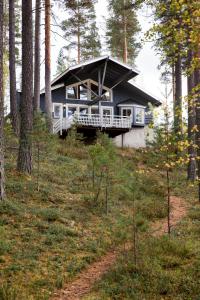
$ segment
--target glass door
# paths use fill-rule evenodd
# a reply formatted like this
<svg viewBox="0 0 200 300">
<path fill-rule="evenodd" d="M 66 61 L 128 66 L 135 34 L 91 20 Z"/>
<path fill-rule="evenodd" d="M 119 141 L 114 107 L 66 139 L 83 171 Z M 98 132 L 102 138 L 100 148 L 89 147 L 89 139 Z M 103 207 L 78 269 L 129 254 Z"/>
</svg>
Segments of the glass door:
<svg viewBox="0 0 200 300">
<path fill-rule="evenodd" d="M 59 119 L 63 117 L 63 104 L 58 104 L 60 103 L 56 104 L 58 103 L 54 103 L 54 111 L 53 115 L 54 113 L 54 118 L 57 119 Z"/>
<path fill-rule="evenodd" d="M 112 108 L 106 108 L 108 107 L 104 108 L 102 106 L 102 115 L 105 116 L 112 116 Z"/>
</svg>

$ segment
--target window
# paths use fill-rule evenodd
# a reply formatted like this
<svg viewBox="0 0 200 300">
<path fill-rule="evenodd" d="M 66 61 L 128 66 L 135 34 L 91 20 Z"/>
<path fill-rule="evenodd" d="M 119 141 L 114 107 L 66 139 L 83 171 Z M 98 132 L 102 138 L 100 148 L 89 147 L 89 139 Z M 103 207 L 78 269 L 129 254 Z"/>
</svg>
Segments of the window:
<svg viewBox="0 0 200 300">
<path fill-rule="evenodd" d="M 130 117 L 132 114 L 132 109 L 130 108 L 122 108 L 122 116 L 125 116 Z"/>
<path fill-rule="evenodd" d="M 77 107 L 68 107 L 68 117 L 70 117 L 77 111 L 76 108 Z"/>
<path fill-rule="evenodd" d="M 102 108 L 103 117 L 104 116 L 108 116 L 112 115 L 112 109 L 110 108 Z"/>
<path fill-rule="evenodd" d="M 80 115 L 84 115 L 88 114 L 88 108 L 84 108 L 80 107 Z"/>
<path fill-rule="evenodd" d="M 75 87 L 68 87 L 67 90 L 66 95 L 67 99 L 76 99 L 77 97 L 77 88 Z"/>
<path fill-rule="evenodd" d="M 99 114 L 99 112 L 98 108 L 91 107 L 91 114 Z"/>
<path fill-rule="evenodd" d="M 135 124 L 139 124 L 144 125 L 145 117 L 144 108 L 139 107 L 135 107 Z"/>
<path fill-rule="evenodd" d="M 102 98 L 103 101 L 111 101 L 111 92 L 109 91 L 103 90 L 103 94 L 104 94 Z"/>
<path fill-rule="evenodd" d="M 87 83 L 84 85 L 79 85 L 78 88 L 78 96 L 79 94 L 78 99 L 83 100 L 88 100 L 88 89 L 86 88 L 87 84 Z"/>
<path fill-rule="evenodd" d="M 73 85 L 66 87 L 66 98 L 70 100 L 94 100 L 98 97 L 99 91 L 98 83 L 90 79 L 86 80 L 82 81 L 84 82 L 78 82 L 73 84 Z M 111 101 L 112 96 L 112 92 L 108 88 L 104 86 L 102 92 L 102 101 Z"/>
<path fill-rule="evenodd" d="M 111 92 L 108 88 L 104 87 L 102 91 L 102 101 L 111 101 Z M 98 88 L 98 84 L 93 82 L 91 84 L 91 89 L 94 93 L 91 92 L 91 100 L 93 100 L 97 98 L 97 96 L 95 94 L 99 95 L 97 94 L 99 93 Z"/>
<path fill-rule="evenodd" d="M 61 116 L 61 105 L 54 105 L 54 118 L 60 118 Z"/>
</svg>

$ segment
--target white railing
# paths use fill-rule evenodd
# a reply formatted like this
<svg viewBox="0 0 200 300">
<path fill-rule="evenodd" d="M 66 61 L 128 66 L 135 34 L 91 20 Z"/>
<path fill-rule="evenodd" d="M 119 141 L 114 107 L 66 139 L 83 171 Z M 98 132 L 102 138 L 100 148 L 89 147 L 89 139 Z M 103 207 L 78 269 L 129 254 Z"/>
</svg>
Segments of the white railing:
<svg viewBox="0 0 200 300">
<path fill-rule="evenodd" d="M 74 121 L 79 125 L 85 126 L 89 126 L 105 128 L 131 128 L 131 119 L 130 117 L 126 117 L 120 116 L 109 115 L 89 114 L 75 114 L 74 117 Z"/>
<path fill-rule="evenodd" d="M 65 130 L 69 129 L 72 125 L 72 124 L 76 124 L 78 126 L 87 126 L 103 128 L 125 128 L 130 129 L 132 124 L 131 117 L 118 116 L 110 115 L 88 114 L 79 114 L 75 113 L 75 114 L 71 116 L 68 118 L 58 119 L 54 119 L 53 130 L 54 134 L 55 133 L 61 132 L 59 133 L 62 134 L 62 131 Z"/>
</svg>

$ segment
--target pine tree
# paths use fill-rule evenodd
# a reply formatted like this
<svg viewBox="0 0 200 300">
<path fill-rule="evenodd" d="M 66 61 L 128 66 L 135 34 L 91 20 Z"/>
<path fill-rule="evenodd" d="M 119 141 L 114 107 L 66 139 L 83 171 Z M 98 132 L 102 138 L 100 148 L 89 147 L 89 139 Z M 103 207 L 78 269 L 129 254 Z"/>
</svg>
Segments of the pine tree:
<svg viewBox="0 0 200 300">
<path fill-rule="evenodd" d="M 51 85 L 51 26 L 50 22 L 51 18 L 51 1 L 49 0 L 45 0 L 45 108 L 48 126 L 50 133 L 52 130 L 52 104 Z"/>
<path fill-rule="evenodd" d="M 139 23 L 137 19 L 136 12 L 131 0 L 108 0 L 108 10 L 110 13 L 109 17 L 107 21 L 107 30 L 106 34 L 107 42 L 107 46 L 112 56 L 117 58 L 125 63 L 134 64 L 135 58 L 137 57 L 140 45 L 137 41 L 137 34 L 139 33 L 140 29 Z"/>
<path fill-rule="evenodd" d="M 20 128 L 19 152 L 18 155 L 18 171 L 26 173 L 31 174 L 32 170 L 32 143 L 31 138 L 33 122 L 33 110 L 32 106 L 33 100 L 33 43 L 32 20 L 32 0 L 22 0 L 22 96 L 20 104 L 21 121 Z"/>
<path fill-rule="evenodd" d="M 64 53 L 64 49 L 62 48 L 59 52 L 57 60 L 57 66 L 56 75 L 58 75 L 65 71 L 67 67 L 66 55 L 65 57 Z"/>
<path fill-rule="evenodd" d="M 156 41 L 155 45 L 157 52 L 161 54 L 162 58 L 166 63 L 172 70 L 172 77 L 174 97 L 174 129 L 176 134 L 180 137 L 182 130 L 182 72 L 183 70 L 182 65 L 183 57 L 183 53 L 185 46 L 183 42 L 185 39 L 185 33 L 182 29 L 182 10 L 181 12 L 182 7 L 179 2 L 179 0 L 165 0 L 167 1 L 159 0 L 149 0 L 154 9 L 155 21 L 152 32 L 156 37 Z"/>
<path fill-rule="evenodd" d="M 4 139 L 3 135 L 4 121 L 4 106 L 3 87 L 3 12 L 4 4 L 2 0 L 0 3 L 0 200 L 3 200 L 5 197 L 5 189 L 4 184 L 5 186 L 4 167 Z"/>
<path fill-rule="evenodd" d="M 40 52 L 41 36 L 40 38 L 41 32 L 40 28 L 41 24 L 41 0 L 36 0 L 35 17 L 35 45 L 34 50 L 35 54 L 34 69 L 34 109 L 35 113 L 36 111 L 38 112 L 40 108 Z"/>
<path fill-rule="evenodd" d="M 16 53 L 15 44 L 16 46 L 15 40 L 16 34 L 16 30 L 15 19 L 16 21 L 15 14 L 15 0 L 9 0 L 9 61 L 10 81 L 10 104 L 11 116 L 12 126 L 14 131 L 16 135 L 19 135 L 19 116 L 17 102 L 16 79 Z"/>
<path fill-rule="evenodd" d="M 77 53 L 77 63 L 80 63 L 81 60 L 85 60 L 88 58 L 93 58 L 100 55 L 100 41 L 98 35 L 98 31 L 96 25 L 96 20 L 95 11 L 94 7 L 96 0 L 63 0 L 65 5 L 66 11 L 69 15 L 69 19 L 62 21 L 62 27 L 66 38 L 70 39 L 70 43 L 65 47 L 67 49 L 72 48 L 76 49 Z"/>
</svg>

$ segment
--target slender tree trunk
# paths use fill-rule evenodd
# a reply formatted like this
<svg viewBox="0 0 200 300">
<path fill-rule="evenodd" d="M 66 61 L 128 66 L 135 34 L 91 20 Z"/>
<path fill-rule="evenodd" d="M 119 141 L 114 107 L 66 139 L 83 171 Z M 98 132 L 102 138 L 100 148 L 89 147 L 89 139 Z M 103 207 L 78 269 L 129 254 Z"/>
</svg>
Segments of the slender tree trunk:
<svg viewBox="0 0 200 300">
<path fill-rule="evenodd" d="M 52 130 L 52 105 L 51 86 L 51 34 L 50 30 L 51 24 L 50 26 L 51 14 L 51 5 L 50 0 L 45 0 L 45 107 L 47 118 L 48 125 L 50 133 Z"/>
<path fill-rule="evenodd" d="M 81 56 L 81 50 L 80 35 L 80 24 L 79 26 L 80 18 L 79 3 L 78 4 L 78 17 L 79 19 L 77 33 L 77 60 L 78 64 L 80 64 Z"/>
<path fill-rule="evenodd" d="M 41 0 L 36 0 L 36 4 L 35 21 L 35 53 L 34 72 L 34 103 L 33 108 L 34 106 L 34 111 L 39 111 L 40 109 L 40 37 L 41 31 L 40 33 L 41 11 Z"/>
<path fill-rule="evenodd" d="M 189 160 L 188 169 L 188 180 L 190 180 L 194 181 L 196 176 L 196 161 L 195 159 L 196 155 L 196 151 L 194 146 L 195 144 L 195 133 L 193 129 L 196 124 L 196 119 L 195 106 L 193 94 L 194 82 L 194 73 L 188 75 L 187 79 L 188 93 L 188 140 L 190 144 L 190 145 L 188 149 Z M 192 55 L 192 50 L 188 50 L 188 66 L 190 67 L 192 62 L 192 58 L 193 54 Z"/>
<path fill-rule="evenodd" d="M 197 156 L 200 157 L 200 96 L 198 96 L 196 100 L 196 106 L 195 104 L 196 110 L 196 121 L 197 129 L 198 129 L 196 133 L 196 143 L 198 147 L 197 148 Z M 194 73 L 194 75 L 195 87 L 200 85 L 200 71 L 198 66 Z M 197 160 L 198 175 L 198 179 L 200 179 L 200 160 Z M 198 181 L 199 189 L 199 202 L 200 200 L 200 180 Z M 200 51 L 199 49 L 197 56 L 200 62 Z M 199 94 L 200 93 L 199 86 L 198 89 L 197 93 Z"/>
<path fill-rule="evenodd" d="M 4 129 L 4 106 L 3 87 L 3 5 L 4 5 L 2 0 L 0 3 L 0 200 L 4 200 L 5 196 L 5 188 L 4 165 L 4 135 L 3 137 Z"/>
<path fill-rule="evenodd" d="M 33 114 L 33 110 L 32 106 L 33 100 L 33 43 L 32 20 L 32 0 L 22 0 L 22 96 L 20 106 L 21 117 L 20 132 L 20 142 L 18 158 L 18 171 L 31 174 L 32 168 L 32 140 L 31 136 L 32 132 Z"/>
<path fill-rule="evenodd" d="M 173 62 L 172 69 L 172 90 L 173 104 L 175 103 L 175 67 Z M 174 114 L 175 116 L 175 111 Z"/>
<path fill-rule="evenodd" d="M 174 112 L 174 126 L 175 132 L 176 134 L 181 132 L 182 134 L 182 74 L 181 61 L 181 57 L 179 53 L 174 67 L 176 68 L 174 69 L 175 75 L 175 93 Z"/>
<path fill-rule="evenodd" d="M 124 42 L 123 57 L 123 62 L 126 63 L 127 63 L 128 56 L 127 45 L 127 23 L 125 9 L 126 5 L 126 1 L 124 0 L 124 17 L 123 15 L 124 19 L 123 21 L 124 25 Z"/>
<path fill-rule="evenodd" d="M 17 103 L 16 82 L 16 68 L 15 47 L 15 0 L 9 0 L 9 61 L 10 81 L 10 102 L 11 116 L 12 126 L 14 131 L 16 135 L 19 135 L 19 115 Z"/>
</svg>

